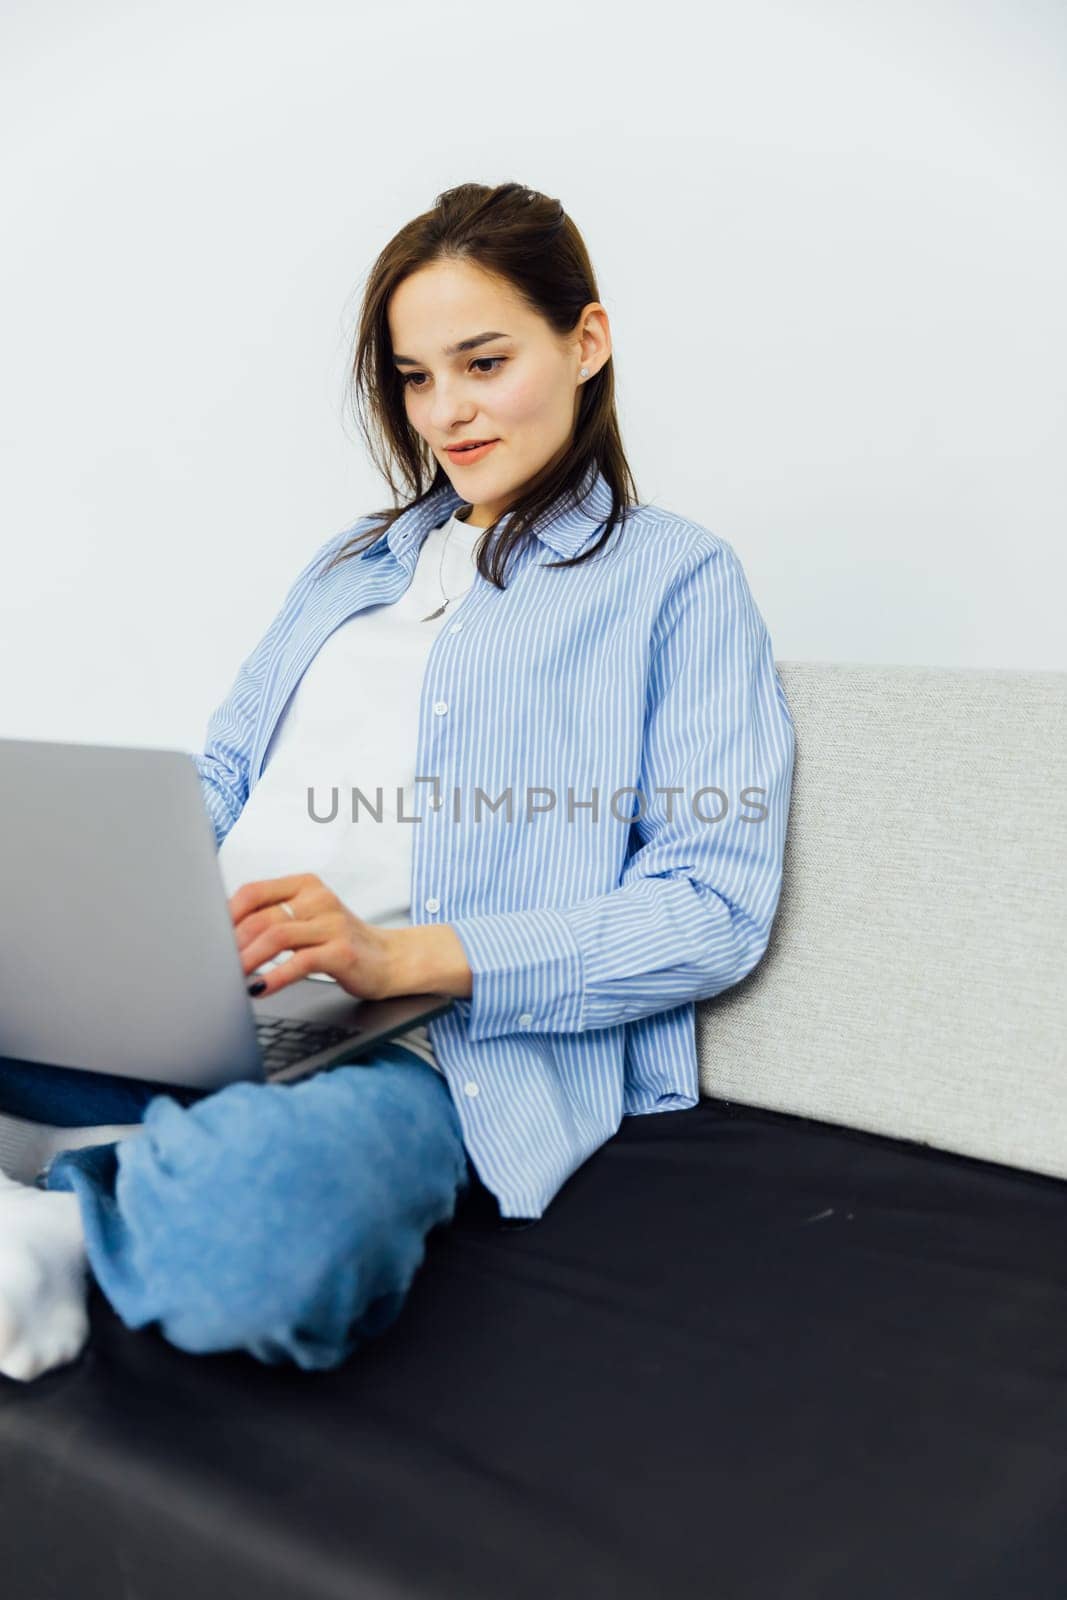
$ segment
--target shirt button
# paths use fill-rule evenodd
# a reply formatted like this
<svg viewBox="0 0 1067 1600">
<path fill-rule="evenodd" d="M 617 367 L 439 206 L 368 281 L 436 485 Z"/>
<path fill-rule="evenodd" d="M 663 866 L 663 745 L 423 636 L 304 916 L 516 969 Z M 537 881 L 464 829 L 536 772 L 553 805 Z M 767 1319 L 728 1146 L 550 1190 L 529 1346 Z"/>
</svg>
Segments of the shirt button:
<svg viewBox="0 0 1067 1600">
<path fill-rule="evenodd" d="M 434 913 L 438 911 L 440 907 L 440 903 L 438 899 L 434 897 L 428 897 L 424 903 L 425 909 L 429 912 Z"/>
<path fill-rule="evenodd" d="M 451 626 L 450 631 L 453 634 L 457 634 L 461 632 L 464 625 L 461 623 L 456 623 Z"/>
<path fill-rule="evenodd" d="M 469 1080 L 464 1086 L 464 1091 L 467 1096 L 472 1098 L 477 1096 L 480 1092 L 478 1083 Z"/>
<path fill-rule="evenodd" d="M 533 1021 L 533 1016 L 529 1013 L 524 1013 L 520 1015 L 518 1020 L 520 1025 L 525 1028 L 529 1027 Z"/>
<path fill-rule="evenodd" d="M 433 709 L 435 714 L 441 715 L 447 712 L 448 708 L 447 702 L 443 701 L 439 701 L 434 704 Z"/>
</svg>

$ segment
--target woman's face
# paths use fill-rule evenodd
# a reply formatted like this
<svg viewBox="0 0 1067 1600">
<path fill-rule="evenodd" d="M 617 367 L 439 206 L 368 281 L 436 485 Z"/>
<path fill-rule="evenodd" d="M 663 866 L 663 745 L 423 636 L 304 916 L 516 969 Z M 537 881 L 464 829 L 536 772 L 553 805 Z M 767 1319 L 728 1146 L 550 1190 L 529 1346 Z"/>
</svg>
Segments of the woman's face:
<svg viewBox="0 0 1067 1600">
<path fill-rule="evenodd" d="M 583 364 L 591 378 L 612 353 L 606 310 L 595 301 L 583 309 L 572 335 L 561 338 L 523 302 L 508 283 L 465 261 L 445 260 L 417 270 L 392 293 L 387 315 L 395 364 L 404 381 L 407 418 L 441 464 L 458 495 L 473 504 L 467 525 L 486 527 L 505 512 L 529 479 L 570 445 L 576 421 Z M 488 451 L 452 454 L 447 447 L 469 439 L 498 441 Z M 453 347 L 469 340 L 477 343 L 461 351 Z"/>
</svg>

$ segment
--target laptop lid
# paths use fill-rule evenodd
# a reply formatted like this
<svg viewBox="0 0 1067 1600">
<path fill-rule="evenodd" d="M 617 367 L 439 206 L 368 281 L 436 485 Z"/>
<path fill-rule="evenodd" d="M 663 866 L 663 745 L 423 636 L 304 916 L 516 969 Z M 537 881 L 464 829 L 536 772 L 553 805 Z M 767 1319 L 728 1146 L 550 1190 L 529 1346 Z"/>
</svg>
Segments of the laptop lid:
<svg viewBox="0 0 1067 1600">
<path fill-rule="evenodd" d="M 249 998 L 197 765 L 186 751 L 0 738 L 0 792 L 4 797 L 0 841 L 0 1056 L 177 1085 L 209 1087 L 264 1077 L 255 1023 L 257 1003 Z M 361 1053 L 454 1005 L 449 996 L 425 995 L 370 1002 L 347 994 L 340 986 L 302 979 L 267 997 L 271 1014 L 299 1015 L 350 1025 Z"/>
</svg>

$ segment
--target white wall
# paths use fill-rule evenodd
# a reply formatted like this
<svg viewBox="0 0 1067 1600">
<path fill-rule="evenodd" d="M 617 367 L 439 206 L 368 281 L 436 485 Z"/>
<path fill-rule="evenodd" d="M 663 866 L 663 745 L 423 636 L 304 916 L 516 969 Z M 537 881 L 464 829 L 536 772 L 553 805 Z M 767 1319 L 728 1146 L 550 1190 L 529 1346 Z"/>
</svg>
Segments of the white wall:
<svg viewBox="0 0 1067 1600">
<path fill-rule="evenodd" d="M 586 236 L 612 323 L 622 426 L 642 497 L 695 518 L 734 544 L 782 658 L 1063 669 L 1065 484 L 1067 15 L 1058 0 L 703 5 L 401 5 L 391 9 L 322 3 L 5 3 L 0 24 L 0 215 L 0 492 L 5 580 L 0 595 L 0 735 L 191 748 L 300 567 L 326 538 L 387 499 L 343 405 L 345 367 L 362 277 L 390 234 L 454 182 L 515 179 L 559 196 Z"/>
</svg>

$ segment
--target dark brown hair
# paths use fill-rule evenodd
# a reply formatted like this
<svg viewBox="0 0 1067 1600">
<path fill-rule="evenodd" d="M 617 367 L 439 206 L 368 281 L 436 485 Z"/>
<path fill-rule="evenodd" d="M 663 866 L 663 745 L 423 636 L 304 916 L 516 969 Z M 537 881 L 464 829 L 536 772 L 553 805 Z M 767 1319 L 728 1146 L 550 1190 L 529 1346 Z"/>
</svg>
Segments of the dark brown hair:
<svg viewBox="0 0 1067 1600">
<path fill-rule="evenodd" d="M 334 555 L 326 570 L 368 548 L 406 511 L 423 502 L 450 480 L 426 443 L 407 420 L 402 376 L 394 366 L 387 312 L 390 296 L 413 272 L 442 259 L 463 259 L 506 280 L 560 337 L 574 330 L 583 307 L 600 298 L 588 252 L 579 232 L 558 201 L 512 181 L 498 185 L 464 184 L 439 194 L 433 208 L 408 222 L 383 249 L 370 271 L 363 298 L 350 377 L 356 417 L 373 460 L 387 480 L 395 501 L 402 500 L 396 477 L 409 493 L 405 502 L 370 514 L 376 524 L 354 536 Z M 478 547 L 478 572 L 501 589 L 509 556 L 561 494 L 573 506 L 595 471 L 600 470 L 612 488 L 612 507 L 604 532 L 595 545 L 558 566 L 573 566 L 596 554 L 639 497 L 623 448 L 615 406 L 612 362 L 610 358 L 582 389 L 571 448 L 536 474 L 507 509 L 508 523 L 496 539 L 499 519 L 486 529 Z"/>
</svg>

